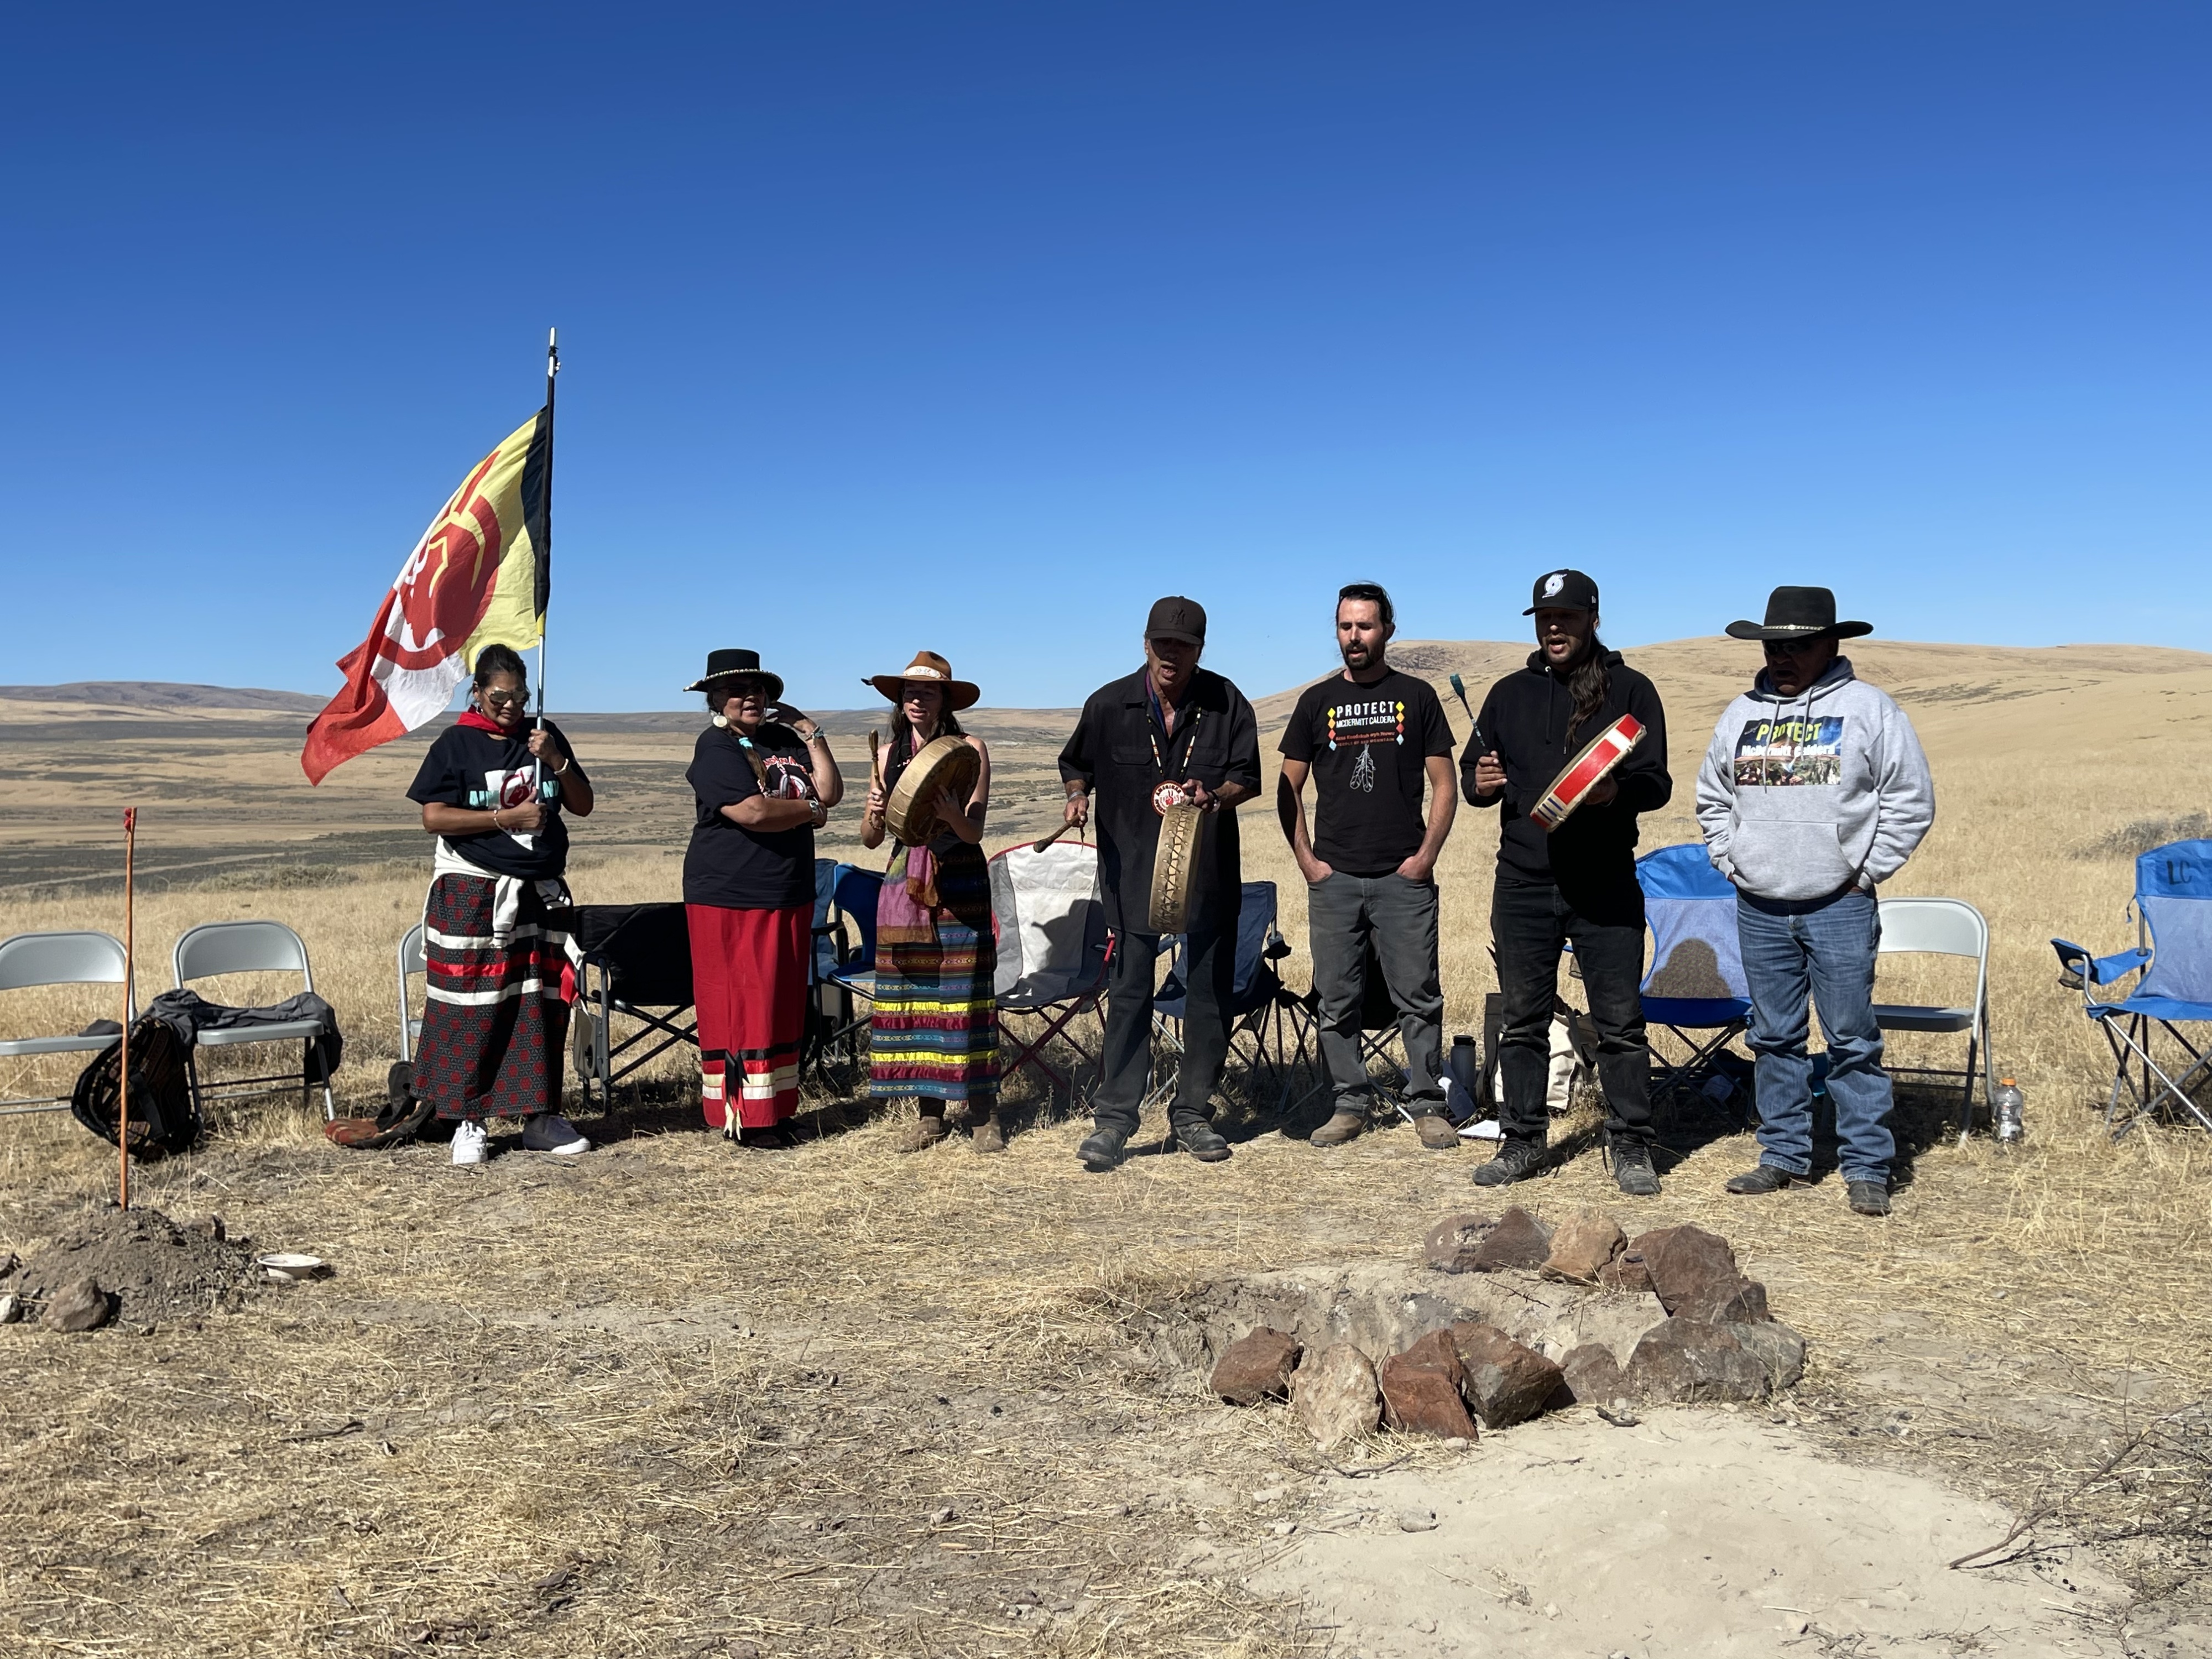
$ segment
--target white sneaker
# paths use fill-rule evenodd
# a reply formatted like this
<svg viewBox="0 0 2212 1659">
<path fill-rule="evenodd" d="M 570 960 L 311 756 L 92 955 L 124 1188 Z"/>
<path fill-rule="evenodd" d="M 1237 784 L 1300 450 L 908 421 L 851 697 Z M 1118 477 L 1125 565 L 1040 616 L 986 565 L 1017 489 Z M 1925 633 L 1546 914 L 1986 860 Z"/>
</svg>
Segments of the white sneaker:
<svg viewBox="0 0 2212 1659">
<path fill-rule="evenodd" d="M 457 1124 L 452 1141 L 451 1162 L 455 1165 L 474 1165 L 485 1162 L 489 1155 L 487 1133 L 480 1123 L 465 1121 Z"/>
</svg>

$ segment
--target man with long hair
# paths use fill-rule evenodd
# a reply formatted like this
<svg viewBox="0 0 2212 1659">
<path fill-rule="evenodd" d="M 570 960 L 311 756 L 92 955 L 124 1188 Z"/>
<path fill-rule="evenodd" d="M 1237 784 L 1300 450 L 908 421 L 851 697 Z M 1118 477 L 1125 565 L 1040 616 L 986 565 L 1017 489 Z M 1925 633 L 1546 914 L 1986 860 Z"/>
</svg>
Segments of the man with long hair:
<svg viewBox="0 0 2212 1659">
<path fill-rule="evenodd" d="M 1650 1060 L 1640 999 L 1645 915 L 1634 867 L 1638 814 L 1663 808 L 1671 798 L 1663 710 L 1655 687 L 1599 640 L 1599 587 L 1587 574 L 1563 568 L 1537 579 L 1531 607 L 1537 647 L 1524 667 L 1490 688 L 1462 759 L 1462 792 L 1471 806 L 1500 809 L 1501 839 L 1491 917 L 1503 1005 L 1500 1066 L 1504 1092 L 1499 1150 L 1473 1177 L 1484 1187 L 1511 1184 L 1541 1170 L 1548 1128 L 1546 1079 L 1562 946 L 1571 940 L 1597 1037 L 1597 1073 L 1608 1109 L 1607 1138 L 1620 1190 L 1635 1197 L 1657 1195 L 1648 1085 Z M 1530 814 L 1569 761 L 1626 714 L 1645 728 L 1635 750 L 1549 832 Z"/>
<path fill-rule="evenodd" d="M 1315 1147 L 1340 1146 L 1364 1129 L 1375 1097 L 1359 1045 L 1368 954 L 1371 947 L 1395 1008 L 1408 1064 L 1407 1104 L 1423 1146 L 1443 1151 L 1461 1144 L 1443 1110 L 1440 1047 L 1444 1004 L 1439 977 L 1438 896 L 1433 871 L 1455 811 L 1450 727 L 1433 686 L 1391 665 L 1386 648 L 1395 630 L 1393 603 L 1382 586 L 1356 582 L 1340 590 L 1334 636 L 1344 667 L 1303 692 L 1279 741 L 1279 818 L 1308 889 L 1310 933 L 1322 1052 L 1334 1086 L 1334 1113 L 1310 1139 Z M 1303 796 L 1310 777 L 1316 787 L 1313 831 L 1309 841 Z"/>
</svg>

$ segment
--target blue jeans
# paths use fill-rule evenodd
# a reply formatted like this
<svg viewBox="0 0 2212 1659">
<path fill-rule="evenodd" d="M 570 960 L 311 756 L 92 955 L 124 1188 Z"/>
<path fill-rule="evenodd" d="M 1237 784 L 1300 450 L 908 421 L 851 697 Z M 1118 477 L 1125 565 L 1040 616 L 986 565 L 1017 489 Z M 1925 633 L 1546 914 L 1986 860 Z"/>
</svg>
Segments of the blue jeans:
<svg viewBox="0 0 2212 1659">
<path fill-rule="evenodd" d="M 1747 1044 L 1753 1054 L 1762 1164 L 1802 1176 L 1810 1172 L 1812 1156 L 1812 1068 L 1808 1056 L 1808 994 L 1816 1004 L 1830 1054 L 1826 1087 L 1834 1108 L 1844 1179 L 1887 1182 L 1895 1146 L 1888 1121 L 1893 1102 L 1890 1080 L 1882 1067 L 1883 1040 L 1871 1009 L 1880 925 L 1875 898 L 1855 887 L 1837 896 L 1806 902 L 1767 901 L 1738 891 L 1737 919 L 1741 954 L 1753 1006 Z"/>
</svg>

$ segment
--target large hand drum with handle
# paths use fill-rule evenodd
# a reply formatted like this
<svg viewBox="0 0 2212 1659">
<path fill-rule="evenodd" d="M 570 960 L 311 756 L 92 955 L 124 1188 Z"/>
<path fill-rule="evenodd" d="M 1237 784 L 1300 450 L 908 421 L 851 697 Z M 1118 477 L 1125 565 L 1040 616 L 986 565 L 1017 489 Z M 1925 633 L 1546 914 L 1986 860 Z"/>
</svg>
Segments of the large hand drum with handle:
<svg viewBox="0 0 2212 1659">
<path fill-rule="evenodd" d="M 1196 805 L 1177 804 L 1164 806 L 1156 853 L 1148 915 L 1149 929 L 1158 934 L 1179 934 L 1187 932 L 1190 899 L 1195 881 L 1204 815 Z"/>
<path fill-rule="evenodd" d="M 1530 815 L 1548 832 L 1554 830 L 1587 799 L 1590 792 L 1633 750 L 1647 730 L 1633 715 L 1624 714 L 1583 749 L 1555 779 Z"/>
<path fill-rule="evenodd" d="M 927 842 L 937 829 L 936 803 L 939 794 L 949 792 L 964 806 L 978 777 L 981 762 L 975 750 L 960 737 L 943 736 L 931 741 L 908 763 L 886 802 L 884 819 L 890 834 L 910 847 Z"/>
</svg>

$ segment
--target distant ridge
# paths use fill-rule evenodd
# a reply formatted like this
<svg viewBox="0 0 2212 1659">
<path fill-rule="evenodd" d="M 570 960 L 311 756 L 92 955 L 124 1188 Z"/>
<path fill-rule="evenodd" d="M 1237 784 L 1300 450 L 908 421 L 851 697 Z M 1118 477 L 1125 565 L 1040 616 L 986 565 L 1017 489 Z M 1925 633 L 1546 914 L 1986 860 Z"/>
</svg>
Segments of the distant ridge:
<svg viewBox="0 0 2212 1659">
<path fill-rule="evenodd" d="M 327 698 L 283 690 L 161 682 L 84 682 L 48 686 L 0 686 L 0 701 L 138 711 L 151 709 L 170 712 L 228 710 L 312 714 L 325 707 Z"/>
</svg>

